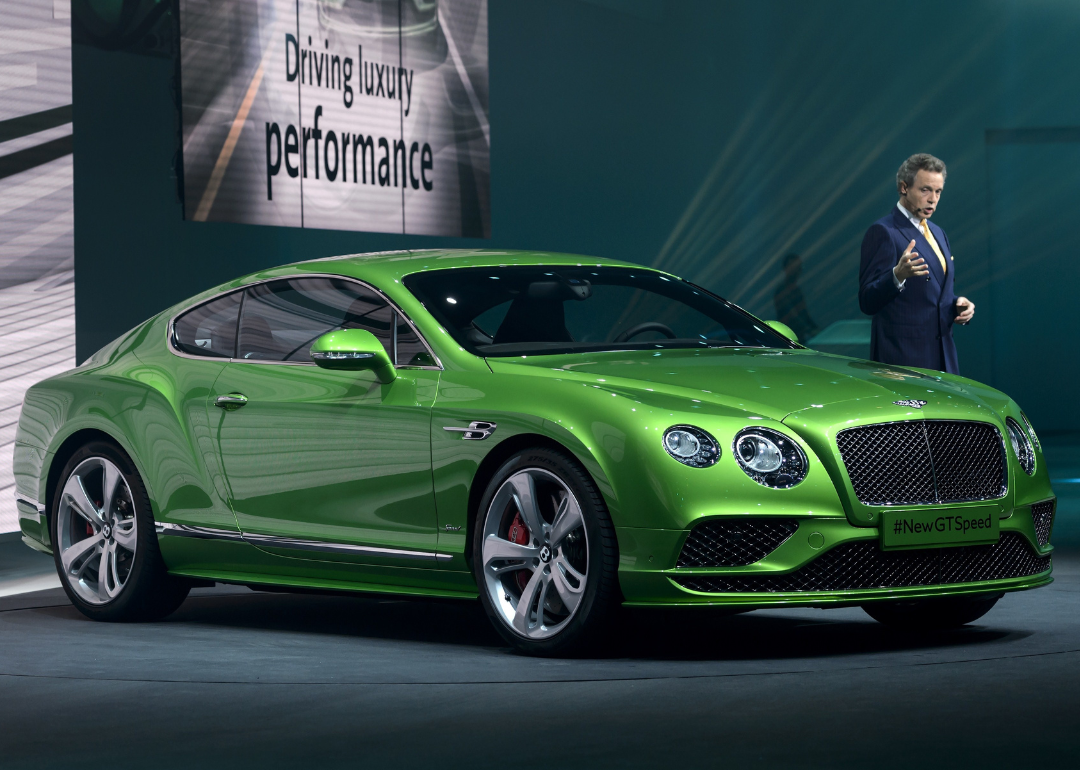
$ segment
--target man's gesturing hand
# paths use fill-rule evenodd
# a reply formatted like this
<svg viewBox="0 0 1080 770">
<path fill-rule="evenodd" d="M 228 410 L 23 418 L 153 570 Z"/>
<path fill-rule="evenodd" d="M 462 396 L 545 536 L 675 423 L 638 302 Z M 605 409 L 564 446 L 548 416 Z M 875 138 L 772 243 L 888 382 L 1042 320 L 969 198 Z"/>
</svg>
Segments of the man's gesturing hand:
<svg viewBox="0 0 1080 770">
<path fill-rule="evenodd" d="M 965 297 L 958 297 L 956 300 L 956 307 L 957 315 L 954 320 L 954 323 L 963 324 L 967 324 L 973 317 L 975 308 L 975 304 Z"/>
<path fill-rule="evenodd" d="M 912 239 L 893 271 L 897 280 L 901 282 L 915 276 L 923 277 L 929 275 L 929 269 L 924 259 L 919 257 L 918 253 L 913 251 L 917 241 Z"/>
</svg>

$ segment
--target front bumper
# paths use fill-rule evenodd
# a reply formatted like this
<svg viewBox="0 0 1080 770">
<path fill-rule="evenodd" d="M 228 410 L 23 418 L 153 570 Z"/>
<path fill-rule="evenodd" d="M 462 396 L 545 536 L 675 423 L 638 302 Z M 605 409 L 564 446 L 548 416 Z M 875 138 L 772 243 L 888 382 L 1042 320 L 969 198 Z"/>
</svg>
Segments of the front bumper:
<svg viewBox="0 0 1080 770">
<path fill-rule="evenodd" d="M 917 552 L 880 552 L 878 528 L 852 526 L 844 517 L 801 517 L 797 531 L 767 556 L 745 567 L 674 567 L 689 531 L 617 528 L 620 550 L 620 584 L 628 606 L 731 606 L 749 609 L 782 606 L 844 606 L 876 601 L 994 593 L 1030 589 L 1051 583 L 1051 545 L 1040 547 L 1029 507 L 1021 507 L 1000 522 L 1001 538 L 997 546 L 923 549 Z M 817 591 L 814 586 L 831 583 L 814 576 L 836 575 L 835 565 L 839 565 L 843 576 L 830 582 L 843 587 Z M 870 579 L 859 579 L 860 564 L 879 559 L 886 566 L 874 565 Z M 904 570 L 891 568 L 902 563 Z"/>
</svg>

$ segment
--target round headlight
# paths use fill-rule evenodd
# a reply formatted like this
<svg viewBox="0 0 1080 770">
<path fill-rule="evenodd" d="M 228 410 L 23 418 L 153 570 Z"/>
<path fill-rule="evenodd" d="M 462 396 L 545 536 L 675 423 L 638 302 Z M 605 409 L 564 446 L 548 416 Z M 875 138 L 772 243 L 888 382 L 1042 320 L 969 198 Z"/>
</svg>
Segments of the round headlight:
<svg viewBox="0 0 1080 770">
<path fill-rule="evenodd" d="M 779 469 L 784 461 L 779 448 L 773 440 L 760 434 L 750 433 L 741 436 L 735 443 L 735 449 L 742 464 L 748 469 L 758 473 L 770 473 Z"/>
<path fill-rule="evenodd" d="M 1027 417 L 1025 413 L 1021 412 L 1021 416 L 1036 450 L 1041 450 L 1041 445 L 1030 421 Z"/>
<path fill-rule="evenodd" d="M 663 437 L 663 445 L 668 454 L 679 462 L 692 467 L 707 467 L 715 464 L 720 456 L 720 447 L 714 438 L 708 433 L 696 427 L 685 425 L 677 425 L 666 430 Z"/>
<path fill-rule="evenodd" d="M 747 475 L 760 484 L 775 488 L 789 488 L 801 482 L 806 476 L 808 469 L 808 461 L 802 450 L 795 441 L 781 433 L 765 428 L 755 427 L 746 429 L 736 435 L 733 445 L 733 452 L 737 461 Z"/>
<path fill-rule="evenodd" d="M 1035 456 L 1033 447 L 1026 433 L 1013 418 L 1009 417 L 1006 421 L 1006 425 L 1013 451 L 1021 467 L 1028 476 L 1033 475 L 1035 468 Z"/>
</svg>

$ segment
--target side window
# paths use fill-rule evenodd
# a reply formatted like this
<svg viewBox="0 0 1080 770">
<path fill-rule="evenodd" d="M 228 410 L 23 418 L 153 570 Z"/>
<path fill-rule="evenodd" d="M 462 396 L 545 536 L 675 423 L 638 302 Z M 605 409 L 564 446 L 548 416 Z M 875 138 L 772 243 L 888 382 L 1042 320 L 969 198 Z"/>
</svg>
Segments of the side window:
<svg viewBox="0 0 1080 770">
<path fill-rule="evenodd" d="M 394 312 L 380 296 L 351 281 L 329 278 L 296 278 L 275 281 L 248 287 L 244 301 L 237 346 L 237 359 L 252 360 L 310 362 L 310 347 L 317 338 L 328 332 L 344 328 L 361 328 L 373 332 L 391 356 L 391 319 Z"/>
<path fill-rule="evenodd" d="M 190 310 L 175 320 L 173 331 L 173 344 L 176 349 L 191 355 L 210 357 L 229 358 L 233 357 L 237 326 L 237 320 L 243 291 L 236 291 Z"/>
<path fill-rule="evenodd" d="M 310 362 L 310 346 L 323 334 L 340 329 L 358 328 L 371 332 L 382 344 L 391 360 L 398 366 L 434 366 L 435 362 L 425 345 L 404 319 L 379 294 L 351 281 L 322 277 L 285 279 L 247 287 L 242 307 L 236 357 L 245 360 Z"/>
<path fill-rule="evenodd" d="M 435 366 L 434 359 L 418 336 L 399 314 L 395 314 L 397 322 L 397 332 L 396 336 L 397 348 L 397 356 L 394 362 L 396 366 Z"/>
</svg>

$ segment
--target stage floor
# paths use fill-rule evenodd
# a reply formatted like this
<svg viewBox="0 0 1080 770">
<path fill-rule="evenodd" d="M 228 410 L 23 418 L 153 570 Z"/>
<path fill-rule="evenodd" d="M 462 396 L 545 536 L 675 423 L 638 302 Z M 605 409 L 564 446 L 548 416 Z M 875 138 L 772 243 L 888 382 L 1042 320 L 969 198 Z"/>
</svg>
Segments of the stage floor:
<svg viewBox="0 0 1080 770">
<path fill-rule="evenodd" d="M 856 609 L 762 611 L 734 617 L 639 613 L 629 617 L 622 638 L 601 657 L 580 661 L 519 658 L 500 643 L 476 604 L 270 594 L 232 588 L 200 589 L 167 621 L 149 624 L 103 624 L 83 619 L 58 588 L 0 599 L 0 755 L 4 769 L 149 765 L 157 768 L 266 767 L 747 767 L 1075 766 L 1077 709 L 1080 705 L 1080 557 L 1058 557 L 1055 583 L 1043 589 L 1006 596 L 980 623 L 958 632 L 915 636 L 891 632 Z"/>
</svg>

